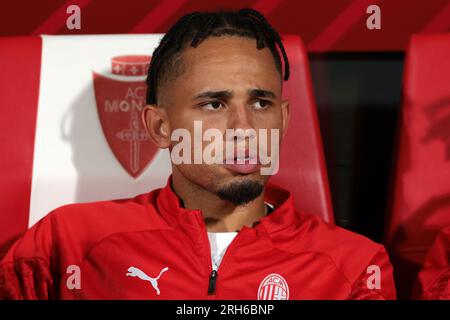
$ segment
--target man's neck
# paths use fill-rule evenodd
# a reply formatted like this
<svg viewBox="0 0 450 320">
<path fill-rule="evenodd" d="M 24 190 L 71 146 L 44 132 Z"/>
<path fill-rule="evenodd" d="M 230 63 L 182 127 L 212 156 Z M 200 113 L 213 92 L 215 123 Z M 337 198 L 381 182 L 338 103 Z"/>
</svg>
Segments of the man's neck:
<svg viewBox="0 0 450 320">
<path fill-rule="evenodd" d="M 243 226 L 252 227 L 254 223 L 263 217 L 267 212 L 267 208 L 264 202 L 264 192 L 254 200 L 245 205 L 239 206 L 220 198 L 215 194 L 190 182 L 179 173 L 174 172 L 172 176 L 172 190 L 182 199 L 184 207 L 188 209 L 197 209 L 201 210 L 204 218 L 207 230 L 211 232 L 222 232 L 239 231 Z"/>
</svg>

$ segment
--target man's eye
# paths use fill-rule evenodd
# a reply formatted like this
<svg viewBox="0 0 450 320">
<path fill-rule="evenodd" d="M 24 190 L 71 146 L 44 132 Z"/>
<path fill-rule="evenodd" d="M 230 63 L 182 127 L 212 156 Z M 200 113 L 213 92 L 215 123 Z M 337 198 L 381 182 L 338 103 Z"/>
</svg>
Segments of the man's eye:
<svg viewBox="0 0 450 320">
<path fill-rule="evenodd" d="M 254 105 L 256 109 L 265 109 L 271 106 L 273 104 L 269 101 L 265 100 L 258 100 L 252 105 Z"/>
<path fill-rule="evenodd" d="M 202 108 L 208 110 L 217 110 L 224 106 L 223 105 L 220 101 L 215 101 L 202 105 Z"/>
</svg>

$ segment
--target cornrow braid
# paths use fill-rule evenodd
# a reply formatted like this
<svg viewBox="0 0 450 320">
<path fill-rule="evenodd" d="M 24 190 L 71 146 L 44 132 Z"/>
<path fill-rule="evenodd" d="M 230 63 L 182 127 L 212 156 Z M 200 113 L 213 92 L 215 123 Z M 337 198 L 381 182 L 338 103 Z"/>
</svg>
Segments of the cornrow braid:
<svg viewBox="0 0 450 320">
<path fill-rule="evenodd" d="M 212 15 L 208 20 L 202 31 L 198 32 L 191 42 L 191 46 L 196 47 L 197 47 L 201 40 L 202 40 L 207 36 L 210 29 L 216 21 L 216 16 Z"/>
<path fill-rule="evenodd" d="M 254 30 L 254 31 L 257 36 L 257 49 L 261 49 L 265 47 L 264 40 L 264 35 L 261 30 L 260 30 L 256 24 L 258 23 L 252 19 L 250 19 L 250 21 Z"/>
<path fill-rule="evenodd" d="M 247 14 L 251 17 L 252 16 L 254 16 L 264 25 L 265 29 L 269 31 L 269 35 L 274 38 L 283 56 L 283 57 L 285 64 L 285 71 L 284 80 L 286 81 L 289 79 L 290 71 L 289 61 L 283 44 L 282 39 L 276 30 L 274 29 L 263 15 L 257 11 L 253 9 L 242 9 L 238 12 L 242 14 Z"/>
<path fill-rule="evenodd" d="M 274 58 L 276 68 L 282 75 L 282 65 L 277 46 L 282 55 L 284 63 L 284 81 L 288 81 L 290 72 L 288 58 L 281 38 L 277 31 L 272 27 L 262 14 L 253 9 L 242 9 L 237 12 L 233 11 L 203 12 L 193 12 L 186 15 L 179 19 L 162 38 L 157 48 L 154 50 L 149 68 L 147 79 L 147 104 L 157 104 L 157 94 L 162 86 L 169 79 L 176 78 L 183 70 L 180 61 L 182 53 L 182 49 L 188 44 L 192 47 L 197 47 L 201 42 L 210 37 L 219 37 L 227 35 L 236 36 L 255 39 L 258 51 L 266 46 L 271 52 Z"/>
<path fill-rule="evenodd" d="M 147 93 L 147 103 L 156 103 L 156 96 L 154 92 L 151 92 L 150 88 L 157 88 L 156 75 L 152 72 L 155 68 L 155 64 L 159 63 L 158 59 L 161 55 L 161 54 L 169 43 L 173 40 L 174 36 L 174 31 L 184 24 L 188 22 L 194 17 L 202 13 L 198 12 L 193 12 L 186 15 L 179 19 L 171 29 L 161 40 L 157 48 L 154 50 L 150 64 L 147 79 L 147 84 L 148 88 Z M 177 41 L 174 42 L 177 43 Z"/>
</svg>

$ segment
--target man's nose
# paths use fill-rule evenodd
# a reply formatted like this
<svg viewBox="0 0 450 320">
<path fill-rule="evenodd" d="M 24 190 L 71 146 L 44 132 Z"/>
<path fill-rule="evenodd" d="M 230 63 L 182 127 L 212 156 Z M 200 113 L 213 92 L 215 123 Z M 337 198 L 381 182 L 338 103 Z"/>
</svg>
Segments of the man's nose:
<svg viewBox="0 0 450 320">
<path fill-rule="evenodd" d="M 235 105 L 231 108 L 229 113 L 228 118 L 227 128 L 232 129 L 253 129 L 254 127 L 251 110 L 243 103 L 240 103 Z"/>
<path fill-rule="evenodd" d="M 245 138 L 249 139 L 254 138 L 252 133 L 254 130 L 254 126 L 252 114 L 251 110 L 243 103 L 238 105 L 234 105 L 231 109 L 228 118 L 227 129 L 234 129 L 234 133 L 233 137 L 227 137 L 239 141 L 244 140 Z"/>
</svg>

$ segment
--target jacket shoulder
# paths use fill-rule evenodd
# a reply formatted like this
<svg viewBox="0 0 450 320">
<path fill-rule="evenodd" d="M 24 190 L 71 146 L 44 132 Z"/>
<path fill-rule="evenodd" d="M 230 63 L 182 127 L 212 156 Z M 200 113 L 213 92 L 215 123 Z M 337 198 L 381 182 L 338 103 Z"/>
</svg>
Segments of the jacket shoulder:
<svg viewBox="0 0 450 320">
<path fill-rule="evenodd" d="M 49 243 L 46 247 L 65 255 L 69 255 L 75 261 L 80 260 L 92 248 L 105 239 L 116 234 L 137 232 L 168 228 L 167 224 L 156 210 L 155 195 L 156 190 L 146 194 L 138 195 L 134 198 L 71 204 L 64 205 L 53 210 L 24 234 L 23 239 L 45 239 Z M 36 251 L 36 243 L 25 246 L 31 251 Z M 51 256 L 49 252 L 44 256 Z"/>
<path fill-rule="evenodd" d="M 152 228 L 159 225 L 162 221 L 155 207 L 155 194 L 158 190 L 145 194 L 141 194 L 131 198 L 118 199 L 83 203 L 76 203 L 64 205 L 52 210 L 49 214 L 54 223 L 59 227 L 69 225 L 74 229 L 85 227 L 94 227 L 99 228 L 106 227 L 111 228 L 126 229 L 127 227 Z"/>
<path fill-rule="evenodd" d="M 364 236 L 329 223 L 317 216 L 306 214 L 301 214 L 299 225 L 291 227 L 290 231 L 285 231 L 283 237 L 278 240 L 278 247 L 296 254 L 311 253 L 330 262 L 343 275 L 352 283 L 365 272 L 370 265 L 375 264 L 380 264 L 380 267 L 390 265 L 388 256 L 383 245 L 377 243 Z"/>
</svg>

